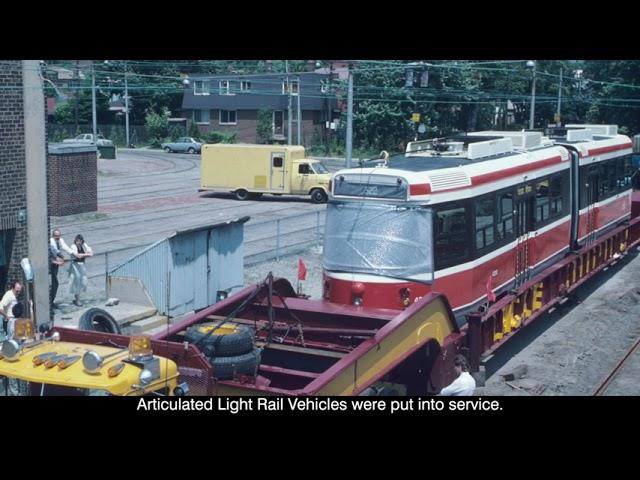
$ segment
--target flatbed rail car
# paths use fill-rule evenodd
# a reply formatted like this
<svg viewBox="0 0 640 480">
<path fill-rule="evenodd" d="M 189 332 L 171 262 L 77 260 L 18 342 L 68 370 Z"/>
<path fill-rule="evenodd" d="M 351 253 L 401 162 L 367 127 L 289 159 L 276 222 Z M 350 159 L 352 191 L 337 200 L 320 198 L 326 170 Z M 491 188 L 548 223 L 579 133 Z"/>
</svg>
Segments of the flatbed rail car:
<svg viewBox="0 0 640 480">
<path fill-rule="evenodd" d="M 453 358 L 460 348 L 459 333 L 446 299 L 439 294 L 430 294 L 404 311 L 337 305 L 323 301 L 299 298 L 289 282 L 284 279 L 277 279 L 270 284 L 266 282 L 252 286 L 184 320 L 154 337 L 154 344 L 182 345 L 189 328 L 200 325 L 232 323 L 251 326 L 255 332 L 255 344 L 261 351 L 261 358 L 252 375 L 240 374 L 223 380 L 217 379 L 216 367 L 198 370 L 182 361 L 187 360 L 211 361 L 194 344 L 188 346 L 199 354 L 187 353 L 172 357 L 180 367 L 187 367 L 181 380 L 189 382 L 189 374 L 201 378 L 209 376 L 205 393 L 219 395 L 357 395 L 380 391 L 374 387 L 383 380 L 400 394 L 420 395 L 439 390 L 450 380 L 445 373 L 452 369 Z M 197 392 L 197 387 L 190 383 L 190 391 Z"/>
<path fill-rule="evenodd" d="M 186 319 L 155 337 L 157 343 L 167 345 L 182 345 L 187 331 L 195 326 L 232 322 L 251 326 L 256 331 L 255 344 L 263 350 L 253 375 L 234 375 L 232 379 L 216 380 L 216 370 L 195 345 L 189 344 L 180 355 L 171 357 L 180 367 L 187 366 L 181 381 L 189 381 L 188 374 L 207 381 L 202 393 L 222 395 L 368 395 L 396 393 L 410 395 L 434 394 L 454 379 L 453 359 L 458 352 L 468 355 L 473 371 L 478 371 L 482 360 L 510 339 L 517 332 L 534 321 L 592 277 L 640 243 L 640 217 L 634 217 L 627 223 L 607 232 L 534 276 L 489 306 L 486 311 L 469 313 L 463 326 L 459 326 L 445 296 L 431 291 L 402 310 L 339 304 L 318 300 L 299 298 L 289 282 L 283 279 L 274 280 L 271 288 L 274 293 L 270 301 L 268 283 L 252 286 Z M 634 203 L 640 204 L 640 194 L 634 193 Z M 200 367 L 184 364 L 197 359 Z"/>
</svg>

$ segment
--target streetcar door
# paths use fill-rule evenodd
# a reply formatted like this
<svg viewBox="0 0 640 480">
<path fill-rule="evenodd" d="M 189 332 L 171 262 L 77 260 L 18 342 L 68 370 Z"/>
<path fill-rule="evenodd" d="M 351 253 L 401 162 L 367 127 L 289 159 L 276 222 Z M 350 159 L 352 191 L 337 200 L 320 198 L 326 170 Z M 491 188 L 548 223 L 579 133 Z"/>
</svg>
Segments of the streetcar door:
<svg viewBox="0 0 640 480">
<path fill-rule="evenodd" d="M 571 217 L 571 240 L 570 244 L 572 249 L 578 249 L 579 219 L 579 212 L 580 208 L 579 197 L 580 193 L 579 170 L 579 156 L 577 152 L 572 150 L 570 151 L 571 159 L 570 179 Z"/>
<path fill-rule="evenodd" d="M 590 243 L 593 239 L 593 233 L 596 229 L 596 209 L 595 205 L 598 200 L 598 194 L 601 181 L 606 181 L 606 179 L 601 179 L 601 174 L 599 165 L 592 165 L 588 167 L 586 182 L 586 199 L 587 205 L 586 220 L 586 238 L 585 243 Z"/>
<path fill-rule="evenodd" d="M 529 268 L 531 259 L 530 244 L 530 234 L 534 229 L 535 191 L 533 184 L 525 184 L 517 188 L 514 212 L 516 244 L 515 253 L 515 288 L 524 283 L 529 277 Z"/>
</svg>

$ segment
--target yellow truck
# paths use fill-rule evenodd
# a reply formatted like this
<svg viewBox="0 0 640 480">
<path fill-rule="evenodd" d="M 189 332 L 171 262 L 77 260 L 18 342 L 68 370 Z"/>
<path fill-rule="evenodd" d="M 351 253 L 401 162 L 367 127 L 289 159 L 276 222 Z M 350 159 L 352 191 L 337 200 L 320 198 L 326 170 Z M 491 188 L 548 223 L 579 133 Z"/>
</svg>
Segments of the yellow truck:
<svg viewBox="0 0 640 480">
<path fill-rule="evenodd" d="M 325 166 L 319 161 L 305 158 L 305 149 L 301 146 L 240 144 L 210 144 L 202 146 L 201 165 L 201 191 L 232 192 L 237 200 L 255 199 L 266 193 L 275 194 L 310 195 L 313 203 L 326 203 L 331 175 Z"/>
<path fill-rule="evenodd" d="M 103 333 L 60 328 L 55 328 L 44 336 L 36 335 L 33 321 L 29 319 L 16 319 L 14 338 L 3 341 L 0 350 L 0 395 L 39 396 L 61 395 L 70 396 L 135 396 L 146 395 L 179 396 L 189 394 L 187 383 L 178 383 L 179 371 L 175 361 L 154 352 L 151 339 L 142 335 L 130 337 L 113 336 L 106 342 Z"/>
</svg>

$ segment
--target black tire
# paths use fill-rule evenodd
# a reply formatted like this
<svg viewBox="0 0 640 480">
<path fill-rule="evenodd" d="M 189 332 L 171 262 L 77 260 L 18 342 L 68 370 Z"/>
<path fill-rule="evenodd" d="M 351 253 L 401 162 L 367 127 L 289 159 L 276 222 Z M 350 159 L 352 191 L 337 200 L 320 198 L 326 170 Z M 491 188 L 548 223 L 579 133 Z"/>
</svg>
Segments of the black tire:
<svg viewBox="0 0 640 480">
<path fill-rule="evenodd" d="M 247 200 L 249 197 L 249 192 L 243 189 L 239 189 L 234 192 L 234 194 L 236 199 L 242 201 Z"/>
<path fill-rule="evenodd" d="M 319 189 L 315 189 L 311 191 L 311 201 L 316 204 L 326 203 L 327 199 L 327 195 L 323 190 Z"/>
<path fill-rule="evenodd" d="M 164 149 L 162 149 L 166 152 L 164 153 L 170 153 L 173 151 L 168 147 L 164 147 Z"/>
<path fill-rule="evenodd" d="M 248 327 L 231 322 L 227 322 L 207 337 L 207 333 L 213 327 L 217 326 L 219 322 L 208 322 L 189 327 L 186 332 L 185 337 L 189 342 L 194 343 L 200 342 L 198 345 L 200 349 L 207 357 L 234 356 L 246 354 L 252 351 L 254 344 L 254 336 L 252 330 Z M 232 333 L 228 333 L 228 328 L 232 328 L 236 330 Z M 207 338 L 201 342 L 199 341 L 205 337 Z M 225 334 L 221 333 L 226 330 Z"/>
<path fill-rule="evenodd" d="M 120 334 L 122 333 L 119 325 L 111 315 L 111 314 L 104 310 L 99 308 L 91 308 L 82 314 L 79 320 L 78 328 L 82 330 L 93 331 L 108 333 Z"/>
<path fill-rule="evenodd" d="M 216 379 L 221 380 L 233 379 L 237 374 L 250 375 L 255 375 L 261 359 L 261 349 L 255 347 L 252 351 L 243 355 L 224 357 L 212 357 L 208 359 L 214 370 L 213 375 Z"/>
<path fill-rule="evenodd" d="M 195 154 L 196 150 L 192 147 L 191 147 L 189 148 L 188 148 L 187 152 L 190 154 Z"/>
</svg>

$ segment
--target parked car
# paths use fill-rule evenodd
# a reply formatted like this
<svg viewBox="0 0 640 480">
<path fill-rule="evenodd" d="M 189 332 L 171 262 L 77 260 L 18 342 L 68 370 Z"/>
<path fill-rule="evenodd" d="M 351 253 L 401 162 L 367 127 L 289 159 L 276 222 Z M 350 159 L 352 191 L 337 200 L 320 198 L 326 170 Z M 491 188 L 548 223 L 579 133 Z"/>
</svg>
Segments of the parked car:
<svg viewBox="0 0 640 480">
<path fill-rule="evenodd" d="M 167 153 L 176 152 L 199 153 L 201 152 L 202 145 L 203 143 L 200 139 L 196 139 L 191 137 L 182 137 L 173 142 L 165 143 L 161 144 L 161 148 Z"/>
<path fill-rule="evenodd" d="M 99 146 L 111 147 L 114 146 L 113 141 L 106 139 L 103 135 L 99 134 L 95 137 L 98 139 L 94 141 L 94 134 L 81 134 L 71 139 L 64 139 L 62 143 L 81 143 L 94 145 Z"/>
</svg>

